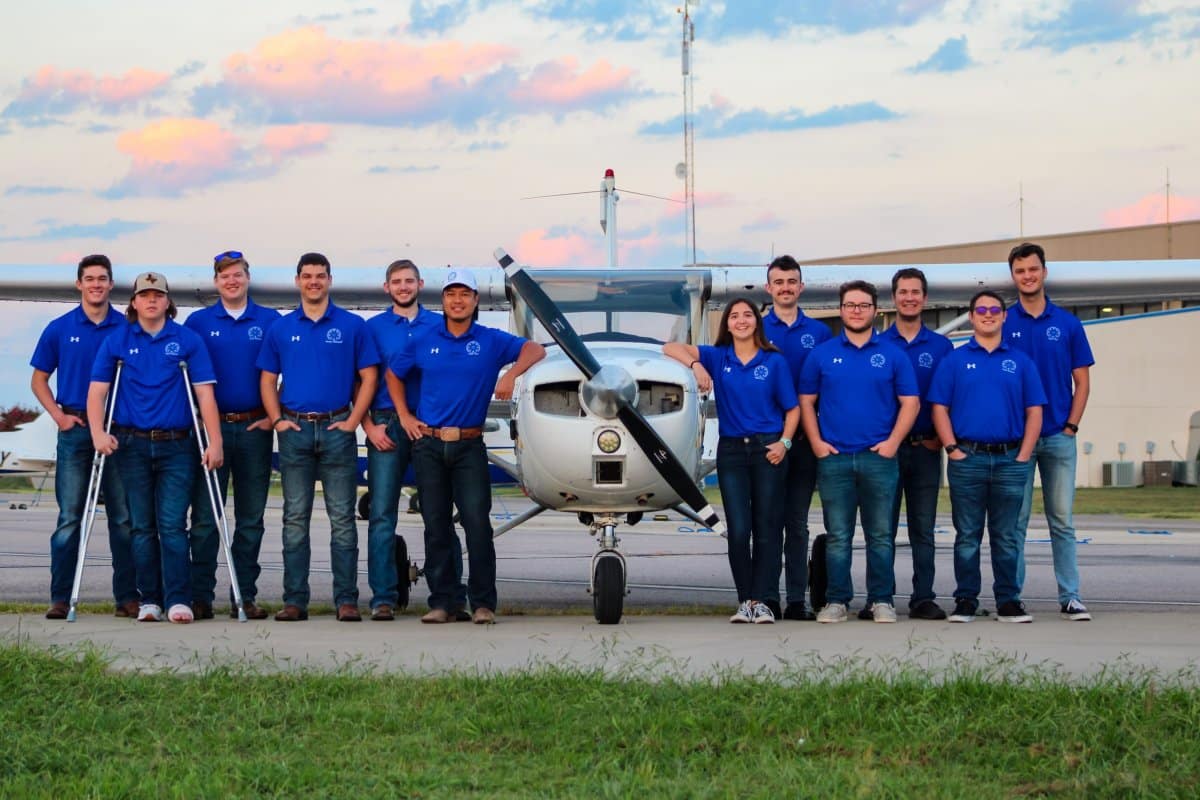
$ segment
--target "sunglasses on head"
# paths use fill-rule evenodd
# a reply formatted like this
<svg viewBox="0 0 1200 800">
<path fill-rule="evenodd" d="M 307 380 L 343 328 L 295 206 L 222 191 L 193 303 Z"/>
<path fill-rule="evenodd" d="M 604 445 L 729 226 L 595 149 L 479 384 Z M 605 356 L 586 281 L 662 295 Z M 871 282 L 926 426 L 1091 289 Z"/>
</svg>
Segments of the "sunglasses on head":
<svg viewBox="0 0 1200 800">
<path fill-rule="evenodd" d="M 996 316 L 1002 314 L 1004 310 L 1001 306 L 996 305 L 988 306 L 981 306 L 975 306 L 974 311 L 976 314 L 981 316 L 986 315 L 991 315 Z"/>
<path fill-rule="evenodd" d="M 235 260 L 244 258 L 243 254 L 239 251 L 232 250 L 226 251 L 214 256 L 213 260 L 215 265 L 226 259 Z"/>
</svg>

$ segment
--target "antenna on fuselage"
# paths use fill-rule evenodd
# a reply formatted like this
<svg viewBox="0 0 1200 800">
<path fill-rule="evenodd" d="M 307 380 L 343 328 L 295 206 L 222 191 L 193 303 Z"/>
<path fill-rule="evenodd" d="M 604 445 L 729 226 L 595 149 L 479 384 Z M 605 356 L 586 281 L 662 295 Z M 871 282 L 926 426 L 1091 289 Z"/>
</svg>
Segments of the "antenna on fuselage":
<svg viewBox="0 0 1200 800">
<path fill-rule="evenodd" d="M 604 178 L 601 184 L 602 198 L 602 208 L 600 224 L 602 230 L 605 234 L 608 253 L 608 265 L 610 269 L 616 268 L 618 263 L 617 242 L 617 219 L 616 212 L 619 196 L 615 189 L 615 177 L 614 170 L 606 169 Z"/>
</svg>

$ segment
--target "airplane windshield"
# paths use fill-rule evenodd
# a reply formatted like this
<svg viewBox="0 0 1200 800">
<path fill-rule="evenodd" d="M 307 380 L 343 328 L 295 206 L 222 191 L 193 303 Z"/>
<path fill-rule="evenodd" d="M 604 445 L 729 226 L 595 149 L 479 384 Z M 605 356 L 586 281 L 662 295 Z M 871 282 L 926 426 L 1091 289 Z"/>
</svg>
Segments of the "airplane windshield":
<svg viewBox="0 0 1200 800">
<path fill-rule="evenodd" d="M 536 270 L 531 275 L 557 305 L 582 338 L 593 341 L 626 341 L 656 343 L 671 341 L 693 341 L 697 334 L 702 300 L 706 290 L 707 273 L 675 271 L 624 273 L 619 270 Z M 547 344 L 553 339 L 533 317 L 531 311 L 521 301 L 517 318 L 525 323 L 526 336 Z"/>
</svg>

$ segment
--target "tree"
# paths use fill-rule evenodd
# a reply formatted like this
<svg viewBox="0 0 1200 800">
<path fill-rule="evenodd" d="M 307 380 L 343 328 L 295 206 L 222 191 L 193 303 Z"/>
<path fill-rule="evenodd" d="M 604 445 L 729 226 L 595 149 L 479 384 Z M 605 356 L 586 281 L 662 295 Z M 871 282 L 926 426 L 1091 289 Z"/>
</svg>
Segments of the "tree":
<svg viewBox="0 0 1200 800">
<path fill-rule="evenodd" d="M 18 405 L 14 405 L 6 409 L 0 409 L 0 432 L 8 432 L 35 419 L 41 413 L 40 409 L 34 409 Z"/>
</svg>

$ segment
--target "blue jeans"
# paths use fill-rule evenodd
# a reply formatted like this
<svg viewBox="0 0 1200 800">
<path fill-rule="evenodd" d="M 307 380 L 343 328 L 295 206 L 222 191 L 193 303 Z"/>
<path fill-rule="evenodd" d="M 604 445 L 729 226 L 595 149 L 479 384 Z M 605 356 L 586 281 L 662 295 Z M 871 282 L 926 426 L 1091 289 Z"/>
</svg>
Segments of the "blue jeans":
<svg viewBox="0 0 1200 800">
<path fill-rule="evenodd" d="M 717 450 L 717 472 L 728 535 L 728 557 L 739 601 L 774 599 L 778 597 L 778 582 L 782 564 L 783 512 L 782 498 L 787 474 L 787 461 L 774 466 L 766 458 L 766 445 L 779 440 L 779 434 L 762 434 L 748 437 L 720 437 Z"/>
<path fill-rule="evenodd" d="M 899 475 L 897 462 L 868 450 L 855 453 L 832 454 L 818 460 L 818 488 L 822 502 L 824 523 L 827 533 L 826 565 L 828 576 L 827 603 L 849 604 L 854 594 L 850 570 L 856 517 L 860 511 L 866 543 L 868 603 L 892 603 L 894 586 L 894 543 L 891 533 L 890 517 Z"/>
<path fill-rule="evenodd" d="M 332 422 L 346 419 L 348 412 L 329 420 L 311 422 L 298 420 L 299 429 L 278 432 L 283 506 L 282 535 L 284 568 L 283 603 L 307 610 L 310 599 L 309 577 L 311 556 L 310 525 L 317 479 L 322 483 L 325 506 L 331 527 L 330 559 L 333 576 L 334 605 L 358 604 L 357 574 L 358 540 L 355 516 L 357 477 L 357 445 L 355 432 L 327 429 Z"/>
<path fill-rule="evenodd" d="M 257 580 L 261 572 L 259 557 L 264 531 L 264 512 L 270 486 L 273 434 L 270 429 L 247 431 L 250 421 L 221 423 L 224 463 L 217 471 L 220 501 L 224 507 L 231 476 L 234 496 L 234 509 L 231 551 L 239 588 L 244 602 L 253 602 L 257 596 Z M 221 534 L 212 511 L 205 470 L 199 469 L 193 487 L 190 538 L 192 565 L 192 594 L 194 599 L 213 604 L 216 580 L 217 560 Z"/>
<path fill-rule="evenodd" d="M 497 605 L 496 560 L 491 521 L 491 486 L 485 446 L 482 437 L 446 443 L 428 436 L 414 441 L 412 450 L 425 529 L 425 578 L 430 591 L 428 602 L 430 608 L 452 611 L 459 607 L 461 581 L 454 562 L 456 536 L 452 527 L 452 506 L 457 507 L 467 543 L 470 574 L 467 585 L 467 596 L 472 609 L 486 608 L 494 611 Z"/>
<path fill-rule="evenodd" d="M 986 518 L 993 574 L 993 594 L 997 605 L 1010 601 L 1020 601 L 1022 578 L 1019 573 L 1022 560 L 1022 550 L 1016 527 L 1027 477 L 1033 471 L 1030 463 L 1017 463 L 1015 449 L 1004 455 L 967 451 L 967 458 L 949 461 L 947 468 L 954 525 L 956 529 L 954 549 L 954 566 L 956 582 L 955 599 L 976 600 L 981 590 L 980 548 Z"/>
<path fill-rule="evenodd" d="M 784 543 L 783 548 L 787 604 L 804 604 L 808 585 L 809 532 L 808 517 L 817 478 L 817 461 L 806 438 L 796 438 L 787 457 L 787 472 L 784 489 Z M 777 576 L 769 588 L 768 600 L 779 600 Z"/>
<path fill-rule="evenodd" d="M 1080 598 L 1080 582 L 1076 554 L 1076 536 L 1073 524 L 1073 503 L 1075 490 L 1077 449 L 1076 438 L 1061 433 L 1039 438 L 1031 460 L 1041 475 L 1043 499 L 1050 535 L 1054 570 L 1060 605 Z M 1018 584 L 1023 585 L 1025 572 L 1024 545 L 1031 513 L 1034 484 L 1034 470 L 1030 468 L 1027 478 L 1017 528 L 1022 554 L 1018 574 Z"/>
<path fill-rule="evenodd" d="M 59 511 L 55 530 L 50 539 L 51 571 L 51 602 L 69 602 L 77 563 L 81 526 L 94 453 L 89 427 L 77 426 L 67 431 L 60 431 L 57 436 L 55 482 L 55 495 Z M 101 482 L 113 569 L 112 584 L 113 597 L 117 604 L 139 599 L 136 583 L 132 550 L 129 514 L 124 486 L 110 457 L 106 462 Z"/>
<path fill-rule="evenodd" d="M 172 441 L 155 441 L 123 433 L 118 438 L 119 447 L 114 456 L 119 474 L 126 487 L 132 532 L 132 545 L 138 590 L 144 603 L 152 603 L 168 608 L 176 604 L 190 605 L 192 599 L 187 514 L 195 473 L 200 469 L 199 452 L 193 436 Z"/>
<path fill-rule="evenodd" d="M 942 467 L 941 449 L 930 449 L 921 444 L 914 445 L 904 442 L 897 452 L 899 480 L 891 516 L 891 532 L 894 543 L 897 535 L 902 494 L 905 500 L 907 531 L 911 549 L 913 566 L 912 591 L 909 601 L 910 609 L 923 601 L 932 601 L 937 597 L 934 590 L 935 566 L 935 548 L 934 531 Z"/>
</svg>

